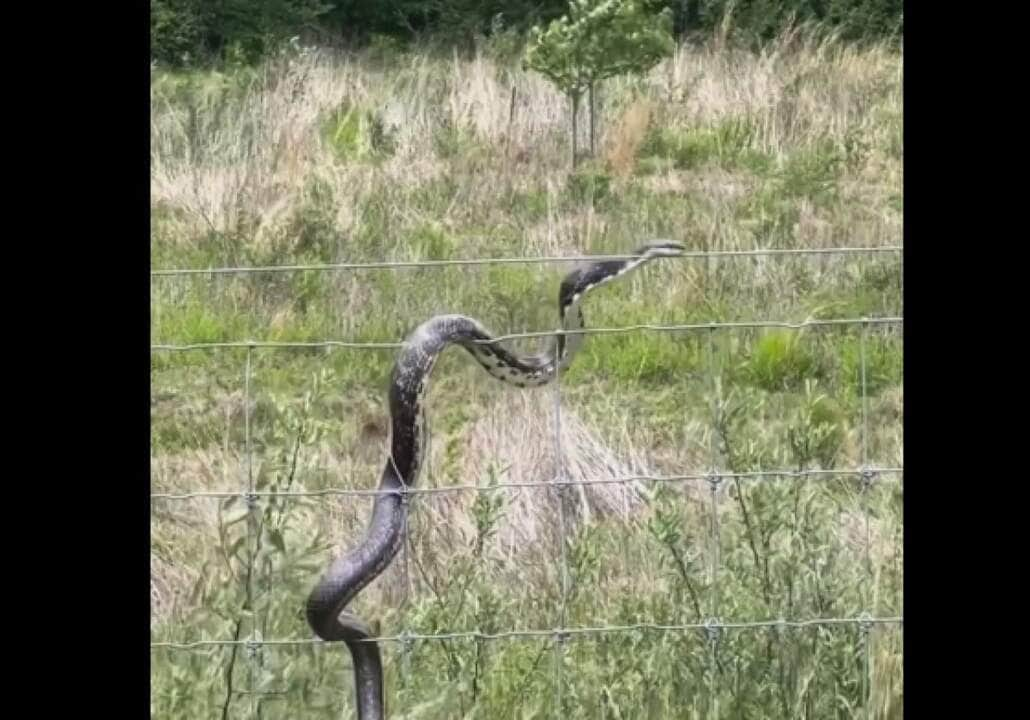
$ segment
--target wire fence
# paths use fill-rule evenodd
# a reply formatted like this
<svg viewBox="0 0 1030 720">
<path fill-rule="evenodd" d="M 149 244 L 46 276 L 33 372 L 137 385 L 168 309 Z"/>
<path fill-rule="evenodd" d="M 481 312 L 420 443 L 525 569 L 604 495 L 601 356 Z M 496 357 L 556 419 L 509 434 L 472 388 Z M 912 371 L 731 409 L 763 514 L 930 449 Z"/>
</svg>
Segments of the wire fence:
<svg viewBox="0 0 1030 720">
<path fill-rule="evenodd" d="M 812 319 L 796 322 L 771 320 L 759 321 L 717 322 L 666 325 L 640 324 L 615 327 L 602 327 L 515 333 L 497 336 L 490 340 L 476 340 L 475 344 L 494 344 L 515 340 L 567 335 L 591 335 L 620 334 L 644 331 L 661 332 L 682 332 L 702 330 L 779 328 L 784 329 L 801 329 L 807 327 L 874 324 L 879 325 L 902 324 L 901 316 L 881 317 Z M 403 341 L 362 342 L 329 340 L 315 341 L 266 341 L 247 340 L 243 341 L 213 342 L 186 344 L 151 344 L 151 351 L 174 351 L 207 350 L 239 348 L 334 348 L 378 350 L 402 348 Z"/>
<path fill-rule="evenodd" d="M 493 633 L 474 631 L 429 634 L 403 633 L 392 635 L 383 635 L 359 641 L 373 643 L 400 643 L 425 641 L 472 640 L 494 641 L 499 640 L 555 639 L 560 636 L 569 637 L 641 631 L 667 632 L 678 631 L 707 631 L 714 628 L 720 630 L 786 628 L 798 629 L 822 626 L 876 624 L 902 624 L 902 616 L 873 617 L 869 614 L 853 617 L 840 617 L 799 620 L 778 619 L 762 621 L 738 622 L 727 622 L 717 621 L 697 623 L 664 624 L 656 623 L 639 623 L 627 625 L 608 625 L 593 627 L 577 627 L 531 630 L 516 630 Z M 213 647 L 265 645 L 276 646 L 304 646 L 330 644 L 318 638 L 303 639 L 223 640 L 203 640 L 188 642 L 153 642 L 150 647 L 186 650 Z"/>
<path fill-rule="evenodd" d="M 761 320 L 664 325 L 650 324 L 514 333 L 495 337 L 486 344 L 569 334 L 595 335 L 640 332 L 707 332 L 708 376 L 715 383 L 714 336 L 719 330 L 770 328 L 797 329 L 820 326 L 856 326 L 861 329 L 859 347 L 861 396 L 860 467 L 839 469 L 775 469 L 736 473 L 720 468 L 713 435 L 709 451 L 709 469 L 704 473 L 571 479 L 565 476 L 562 461 L 560 375 L 553 380 L 555 477 L 541 482 L 496 482 L 489 485 L 467 484 L 406 488 L 405 495 L 434 495 L 472 491 L 487 492 L 530 488 L 553 492 L 558 496 L 559 537 L 565 538 L 564 494 L 570 487 L 647 482 L 666 484 L 696 482 L 708 485 L 711 521 L 708 540 L 711 559 L 709 605 L 704 622 L 677 624 L 640 623 L 636 624 L 567 627 L 568 565 L 564 542 L 559 542 L 558 572 L 562 582 L 557 627 L 487 633 L 476 630 L 430 634 L 407 632 L 377 636 L 367 642 L 400 644 L 404 650 L 416 641 L 474 640 L 479 641 L 549 640 L 554 643 L 555 710 L 560 714 L 564 685 L 562 671 L 566 641 L 577 637 L 633 632 L 704 632 L 709 650 L 708 683 L 715 684 L 718 646 L 724 631 L 849 626 L 857 627 L 863 656 L 862 697 L 865 718 L 872 718 L 870 699 L 872 668 L 870 633 L 876 625 L 903 625 L 903 616 L 875 616 L 872 611 L 873 566 L 871 557 L 869 491 L 878 478 L 903 475 L 903 467 L 870 465 L 867 378 L 867 348 L 869 327 L 903 325 L 902 315 L 880 317 L 812 318 L 801 321 Z M 775 618 L 736 622 L 722 620 L 719 586 L 720 556 L 719 525 L 720 484 L 728 480 L 815 479 L 850 476 L 860 479 L 864 546 L 863 612 L 849 617 L 801 618 Z M 151 500 L 182 501 L 197 498 L 226 498 L 242 496 L 250 510 L 247 526 L 247 546 L 252 546 L 252 512 L 261 498 L 350 496 L 372 497 L 389 491 L 331 487 L 319 490 L 259 490 L 255 487 L 251 435 L 253 353 L 261 349 L 335 348 L 359 350 L 391 350 L 403 347 L 403 340 L 392 339 L 372 342 L 341 340 L 285 342 L 254 340 L 178 344 L 152 343 L 151 353 L 245 349 L 244 390 L 245 477 L 239 491 L 151 492 Z M 185 276 L 413 268 L 478 265 L 559 263 L 627 259 L 628 255 L 525 257 L 211 268 L 169 268 L 150 271 L 153 280 Z M 768 256 L 902 253 L 901 246 L 686 252 L 683 257 L 712 259 Z M 317 638 L 260 638 L 252 634 L 249 638 L 205 639 L 188 642 L 151 642 L 151 649 L 190 650 L 207 647 L 244 647 L 250 652 L 263 646 L 308 646 L 328 644 Z M 708 716 L 719 717 L 718 694 L 710 687 Z M 253 574 L 248 572 L 247 604 L 253 608 Z M 407 578 L 407 544 L 403 546 L 404 573 Z M 712 422 L 718 422 L 719 409 L 712 405 Z"/>
<path fill-rule="evenodd" d="M 151 271 L 152 278 L 162 278 L 195 275 L 214 275 L 349 270 L 419 268 L 512 264 L 546 264 L 590 262 L 633 259 L 633 255 L 615 255 L 511 257 L 369 262 L 348 263 L 296 264 L 292 265 L 156 269 Z M 886 245 L 882 246 L 775 249 L 771 248 L 742 250 L 706 251 L 686 251 L 676 257 L 684 260 L 755 257 L 841 255 L 898 254 L 902 252 L 902 246 Z"/>
<path fill-rule="evenodd" d="M 434 487 L 412 487 L 405 490 L 407 496 L 446 494 L 471 491 L 482 492 L 493 492 L 509 489 L 539 488 L 569 486 L 588 486 L 648 482 L 673 484 L 701 481 L 712 482 L 716 477 L 720 480 L 775 479 L 800 479 L 812 477 L 831 477 L 854 476 L 863 478 L 869 473 L 877 476 L 902 474 L 903 470 L 901 466 L 871 466 L 845 469 L 769 470 L 745 472 L 721 472 L 716 476 L 709 474 L 693 474 L 661 475 L 641 474 L 599 478 L 567 479 L 548 481 L 498 482 L 487 485 L 465 484 L 452 484 Z M 393 494 L 393 491 L 376 489 L 324 488 L 320 490 L 256 490 L 250 494 L 256 497 L 316 497 L 331 496 L 374 497 L 380 495 Z M 151 499 L 180 500 L 199 498 L 226 498 L 239 496 L 240 492 L 222 491 L 192 491 L 183 493 L 151 493 Z"/>
</svg>

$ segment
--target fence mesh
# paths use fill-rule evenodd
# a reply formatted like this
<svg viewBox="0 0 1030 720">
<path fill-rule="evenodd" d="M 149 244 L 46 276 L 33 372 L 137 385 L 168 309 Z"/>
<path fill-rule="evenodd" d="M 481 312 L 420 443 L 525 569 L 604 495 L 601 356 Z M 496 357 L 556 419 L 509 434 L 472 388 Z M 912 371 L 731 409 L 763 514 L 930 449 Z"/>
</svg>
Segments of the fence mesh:
<svg viewBox="0 0 1030 720">
<path fill-rule="evenodd" d="M 494 493 L 510 489 L 530 489 L 555 494 L 560 536 L 556 562 L 561 589 L 553 627 L 489 632 L 477 630 L 426 634 L 408 631 L 381 635 L 368 642 L 399 644 L 405 666 L 413 642 L 549 640 L 553 645 L 554 716 L 562 715 L 566 642 L 571 638 L 637 632 L 655 633 L 702 632 L 708 647 L 708 717 L 719 717 L 718 694 L 719 660 L 725 632 L 770 629 L 786 630 L 848 625 L 857 628 L 862 662 L 861 693 L 865 718 L 873 718 L 870 690 L 873 677 L 871 635 L 878 626 L 903 625 L 903 616 L 874 616 L 869 492 L 878 480 L 902 477 L 902 466 L 873 466 L 870 460 L 867 373 L 868 330 L 875 326 L 902 326 L 902 316 L 811 319 L 795 322 L 763 320 L 662 325 L 646 323 L 614 327 L 588 327 L 571 332 L 589 335 L 642 332 L 705 333 L 708 373 L 714 399 L 718 370 L 714 348 L 716 332 L 729 329 L 779 328 L 794 329 L 819 326 L 851 326 L 859 328 L 861 419 L 859 434 L 861 466 L 848 468 L 776 469 L 741 472 L 728 471 L 715 443 L 715 431 L 709 434 L 708 469 L 704 473 L 665 475 L 632 474 L 614 477 L 570 479 L 563 473 L 562 392 L 559 376 L 553 382 L 554 447 L 556 470 L 553 479 L 536 482 L 498 482 L 490 485 L 468 484 L 408 488 L 409 495 L 441 495 L 464 492 Z M 710 559 L 707 617 L 701 622 L 668 624 L 645 622 L 623 625 L 569 626 L 565 609 L 570 585 L 565 541 L 566 493 L 571 487 L 632 482 L 664 484 L 699 483 L 707 487 L 710 518 L 708 539 Z M 814 481 L 851 476 L 860 482 L 864 549 L 863 611 L 850 617 L 766 618 L 735 622 L 722 620 L 720 604 L 720 486 L 727 481 L 791 479 Z M 311 348 L 338 348 L 350 350 L 391 350 L 401 347 L 404 340 L 391 338 L 378 341 L 327 340 L 308 342 L 284 342 L 245 340 L 182 344 L 152 343 L 151 353 L 216 351 L 235 348 L 245 349 L 244 408 L 245 475 L 239 492 L 200 490 L 179 493 L 151 492 L 151 500 L 182 501 L 193 499 L 242 497 L 248 509 L 246 544 L 252 560 L 256 552 L 257 514 L 261 499 L 298 497 L 375 496 L 381 491 L 339 487 L 316 490 L 259 490 L 254 483 L 252 432 L 252 366 L 256 351 Z M 175 269 L 153 270 L 152 282 L 197 275 L 217 276 L 262 273 L 309 272 L 504 264 L 560 263 L 628 257 L 614 255 L 581 257 L 525 257 L 427 261 Z M 243 650 L 251 671 L 250 689 L 237 691 L 251 697 L 251 716 L 258 717 L 256 669 L 260 667 L 263 647 L 324 645 L 316 638 L 261 638 L 254 615 L 254 576 L 248 572 L 246 594 L 251 626 L 233 638 L 211 638 L 182 642 L 151 642 L 152 649 L 187 650 L 209 647 L 231 647 L 231 663 L 236 661 L 236 648 Z M 901 253 L 901 246 L 692 252 L 685 257 L 709 259 L 762 256 Z M 571 333 L 556 330 L 500 335 L 491 343 Z M 405 604 L 412 590 L 407 542 L 398 561 L 404 570 Z M 719 424 L 721 408 L 713 401 L 710 420 L 713 428 Z"/>
</svg>

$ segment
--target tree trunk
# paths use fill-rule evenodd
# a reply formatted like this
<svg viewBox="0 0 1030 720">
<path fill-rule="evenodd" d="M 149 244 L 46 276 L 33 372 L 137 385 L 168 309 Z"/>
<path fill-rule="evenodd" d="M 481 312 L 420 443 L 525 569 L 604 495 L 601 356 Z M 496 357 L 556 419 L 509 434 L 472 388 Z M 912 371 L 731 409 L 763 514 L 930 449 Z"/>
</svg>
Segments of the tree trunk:
<svg viewBox="0 0 1030 720">
<path fill-rule="evenodd" d="M 589 112 L 590 134 L 590 154 L 593 158 L 595 154 L 595 106 L 594 83 L 592 80 L 588 86 L 589 98 Z"/>
<path fill-rule="evenodd" d="M 675 14 L 673 31 L 676 37 L 681 39 L 689 33 L 697 31 L 699 24 L 700 10 L 698 0 L 681 0 L 679 4 L 678 10 Z"/>
<path fill-rule="evenodd" d="M 577 141 L 578 127 L 577 120 L 578 118 L 579 94 L 572 94 L 572 166 L 574 171 L 577 166 Z"/>
<path fill-rule="evenodd" d="M 511 90 L 508 127 L 506 136 L 505 151 L 505 156 L 510 158 L 510 149 L 512 142 L 513 129 L 516 109 L 516 90 L 517 86 L 513 83 Z"/>
<path fill-rule="evenodd" d="M 685 0 L 686 14 L 686 24 L 685 31 L 690 32 L 696 31 L 700 23 L 699 4 L 699 0 Z"/>
</svg>

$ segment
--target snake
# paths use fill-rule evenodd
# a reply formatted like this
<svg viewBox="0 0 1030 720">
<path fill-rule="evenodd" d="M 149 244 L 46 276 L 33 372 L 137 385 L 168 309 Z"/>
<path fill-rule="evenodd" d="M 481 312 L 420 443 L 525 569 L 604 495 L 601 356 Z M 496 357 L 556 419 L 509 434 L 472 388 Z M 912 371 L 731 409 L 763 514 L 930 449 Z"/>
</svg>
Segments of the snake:
<svg viewBox="0 0 1030 720">
<path fill-rule="evenodd" d="M 458 314 L 437 315 L 419 325 L 404 342 L 399 351 L 390 378 L 388 402 L 391 419 L 390 454 L 383 469 L 366 535 L 360 544 L 333 560 L 307 598 L 306 617 L 313 632 L 324 641 L 346 643 L 352 658 L 358 720 L 382 720 L 385 716 L 382 657 L 369 625 L 345 609 L 358 593 L 387 568 L 403 544 L 407 490 L 415 486 L 423 465 L 427 440 L 423 406 L 431 373 L 440 354 L 450 345 L 460 345 L 493 377 L 521 388 L 543 386 L 567 369 L 582 343 L 584 322 L 580 302 L 589 291 L 618 278 L 656 258 L 682 255 L 685 247 L 675 242 L 657 241 L 644 244 L 624 259 L 600 259 L 569 272 L 559 285 L 558 304 L 561 332 L 554 334 L 549 348 L 540 353 L 519 355 L 499 345 L 492 334 L 476 319 Z"/>
</svg>

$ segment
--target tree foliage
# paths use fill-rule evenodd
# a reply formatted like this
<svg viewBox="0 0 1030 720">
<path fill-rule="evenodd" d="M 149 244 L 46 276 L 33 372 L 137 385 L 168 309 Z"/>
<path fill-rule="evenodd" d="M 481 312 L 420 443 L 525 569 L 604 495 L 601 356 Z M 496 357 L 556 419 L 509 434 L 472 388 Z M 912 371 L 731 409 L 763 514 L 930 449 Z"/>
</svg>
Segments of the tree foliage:
<svg viewBox="0 0 1030 720">
<path fill-rule="evenodd" d="M 258 60 L 287 38 L 315 25 L 333 7 L 322 0 L 154 0 L 151 5 L 151 54 L 153 59 L 174 66 L 215 58 L 252 62 Z"/>
<path fill-rule="evenodd" d="M 211 59 L 259 59 L 281 41 L 309 29 L 359 42 L 381 34 L 406 41 L 429 36 L 451 43 L 493 33 L 498 27 L 522 33 L 534 25 L 550 23 L 568 10 L 563 0 L 368 0 L 153 0 L 151 7 L 151 56 L 162 63 L 175 65 Z M 703 36 L 718 26 L 729 13 L 734 32 L 743 39 L 759 42 L 773 37 L 789 23 L 820 23 L 849 40 L 900 36 L 903 28 L 903 0 L 636 0 L 642 10 L 670 18 L 675 36 Z"/>
<path fill-rule="evenodd" d="M 546 76 L 565 94 L 574 98 L 582 95 L 592 83 L 628 72 L 644 73 L 673 51 L 674 42 L 671 32 L 671 11 L 664 10 L 656 15 L 647 13 L 639 0 L 571 0 L 568 14 L 554 21 L 544 30 L 538 26 L 532 27 L 524 65 Z"/>
<path fill-rule="evenodd" d="M 727 14 L 731 15 L 730 25 L 741 38 L 760 42 L 772 39 L 791 23 L 819 23 L 848 40 L 880 39 L 900 34 L 902 30 L 903 0 L 652 0 L 651 4 L 671 9 L 674 14 L 677 34 L 710 31 L 721 23 Z"/>
<path fill-rule="evenodd" d="M 545 30 L 536 25 L 530 30 L 525 66 L 542 74 L 554 83 L 572 102 L 573 165 L 575 161 L 576 118 L 580 97 L 600 81 L 629 72 L 644 73 L 673 51 L 675 43 L 671 33 L 672 13 L 667 8 L 655 14 L 647 11 L 640 0 L 571 0 L 567 14 L 551 22 Z"/>
<path fill-rule="evenodd" d="M 375 34 L 389 35 L 410 39 L 430 33 L 453 39 L 476 34 L 488 34 L 496 24 L 523 31 L 535 22 L 546 21 L 558 16 L 564 10 L 564 0 L 382 0 L 376 3 L 365 0 L 342 0 L 334 3 L 334 7 L 325 17 L 327 28 L 353 38 L 360 38 Z"/>
</svg>

